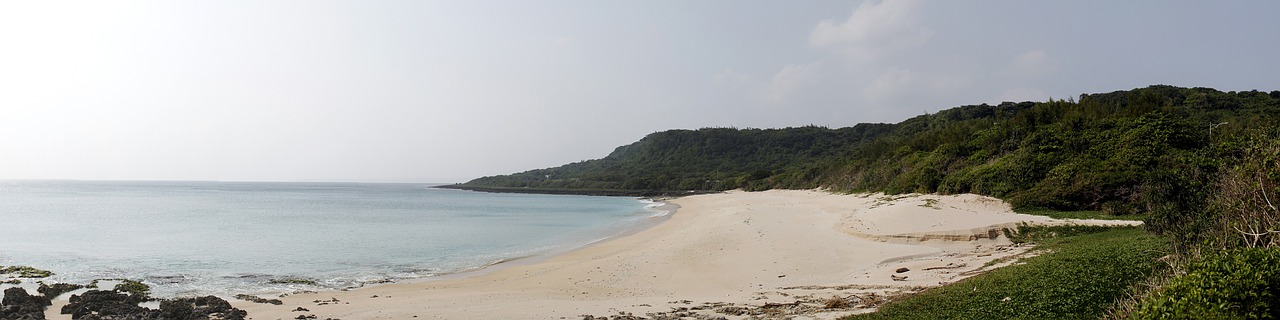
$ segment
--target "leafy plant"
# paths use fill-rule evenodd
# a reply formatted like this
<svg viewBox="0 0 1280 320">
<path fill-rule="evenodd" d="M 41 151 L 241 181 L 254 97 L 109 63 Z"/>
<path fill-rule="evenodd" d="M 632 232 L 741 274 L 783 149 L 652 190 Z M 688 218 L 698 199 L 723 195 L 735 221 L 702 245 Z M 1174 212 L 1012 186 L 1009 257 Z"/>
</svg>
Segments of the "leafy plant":
<svg viewBox="0 0 1280 320">
<path fill-rule="evenodd" d="M 1176 277 L 1160 290 L 1140 303 L 1133 315 L 1137 319 L 1269 319 L 1280 318 L 1280 248 L 1247 248 L 1212 254 L 1199 261 L 1186 265 L 1186 273 Z"/>
</svg>

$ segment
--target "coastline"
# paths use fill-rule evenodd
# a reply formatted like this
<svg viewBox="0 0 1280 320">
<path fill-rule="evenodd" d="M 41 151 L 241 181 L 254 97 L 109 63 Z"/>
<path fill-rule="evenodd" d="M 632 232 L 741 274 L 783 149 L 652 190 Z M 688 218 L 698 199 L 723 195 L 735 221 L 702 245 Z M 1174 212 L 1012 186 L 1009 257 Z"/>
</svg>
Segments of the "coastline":
<svg viewBox="0 0 1280 320">
<path fill-rule="evenodd" d="M 616 234 L 584 243 L 580 245 L 515 257 L 501 259 L 487 264 L 456 272 L 446 273 L 425 277 L 414 278 L 378 283 L 369 283 L 363 286 L 347 290 L 355 290 L 391 284 L 407 284 L 431 282 L 436 281 L 462 279 L 479 276 L 500 270 L 508 267 L 523 266 L 535 264 L 569 253 L 640 232 L 665 222 L 675 215 L 680 206 L 663 200 L 653 200 L 656 205 L 648 209 L 656 210 L 662 213 L 649 217 L 644 221 L 624 229 Z"/>
<path fill-rule="evenodd" d="M 358 286 L 321 288 L 308 288 L 292 292 L 310 292 L 314 293 L 343 292 L 354 290 L 363 290 L 391 284 L 409 284 L 477 277 L 506 268 L 536 264 L 554 257 L 643 231 L 668 220 L 674 215 L 679 206 L 659 199 L 636 199 L 646 204 L 644 208 L 649 215 L 621 225 L 626 227 L 616 229 L 598 239 L 573 242 L 555 246 L 550 249 L 529 252 L 523 255 L 501 258 L 488 263 L 461 270 L 422 277 L 362 283 Z M 46 319 L 71 319 L 71 315 L 60 313 L 62 307 L 69 303 L 69 298 L 74 294 L 81 294 L 91 289 L 86 288 L 76 290 L 53 297 L 51 306 L 44 311 Z M 264 301 L 250 302 L 229 294 L 216 294 L 222 299 L 236 305 L 244 303 L 257 304 L 276 297 L 285 292 L 259 292 L 255 294 L 244 292 L 251 296 L 262 297 Z M 17 285 L 6 285 L 25 289 L 32 294 L 37 291 L 36 281 L 25 281 Z M 160 307 L 160 301 L 142 302 L 142 306 L 156 309 Z M 104 286 L 109 290 L 113 285 Z M 165 298 L 174 299 L 188 296 Z"/>
<path fill-rule="evenodd" d="M 96 279 L 123 278 L 139 280 L 152 286 L 152 295 L 162 298 L 212 294 L 228 298 L 236 295 L 352 288 L 390 281 L 400 281 L 468 271 L 503 260 L 561 252 L 641 226 L 658 211 L 643 208 L 653 203 L 632 197 L 596 197 L 557 195 L 500 194 L 429 188 L 430 184 L 379 184 L 195 182 L 38 182 L 8 184 L 4 191 L 14 198 L 0 206 L 17 226 L 14 241 L 6 242 L 1 263 L 47 269 L 55 273 L 45 282 L 88 283 Z M 95 216 L 114 217 L 96 222 Z"/>
<path fill-rule="evenodd" d="M 1074 222 L 1014 213 L 1002 201 L 974 195 L 941 196 L 929 195 L 884 197 L 875 195 L 840 195 L 819 191 L 776 190 L 761 192 L 734 192 L 683 197 L 668 201 L 682 208 L 663 223 L 544 258 L 520 259 L 456 277 L 377 285 L 353 290 L 295 294 L 280 298 L 284 303 L 278 306 L 239 301 L 232 302 L 256 319 L 294 318 L 300 316 L 348 319 L 401 318 L 453 319 L 464 318 L 522 319 L 575 318 L 624 314 L 709 315 L 736 318 L 764 312 L 806 318 L 829 318 L 872 310 L 890 296 L 906 294 L 956 281 L 1013 261 L 1029 248 L 1011 244 L 993 229 L 1012 223 L 1070 223 Z M 885 239 L 907 234 L 937 234 L 949 237 Z"/>
<path fill-rule="evenodd" d="M 723 191 L 705 190 L 684 191 L 662 190 L 634 190 L 612 189 L 558 189 L 536 188 L 521 188 L 499 187 L 478 186 L 463 184 L 446 184 L 433 186 L 432 188 L 443 189 L 464 190 L 469 191 L 493 193 L 512 193 L 535 194 L 570 195 L 605 196 L 616 196 L 639 197 L 653 198 L 664 197 L 680 197 L 694 195 L 719 193 Z"/>
</svg>

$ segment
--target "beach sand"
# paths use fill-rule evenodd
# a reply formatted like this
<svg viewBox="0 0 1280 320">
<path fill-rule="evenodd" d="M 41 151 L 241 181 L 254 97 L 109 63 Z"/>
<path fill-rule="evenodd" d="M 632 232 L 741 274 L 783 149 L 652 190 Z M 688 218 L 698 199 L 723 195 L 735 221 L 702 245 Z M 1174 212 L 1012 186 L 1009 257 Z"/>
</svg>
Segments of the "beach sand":
<svg viewBox="0 0 1280 320">
<path fill-rule="evenodd" d="M 791 315 L 801 318 L 829 318 L 872 310 L 890 296 L 949 283 L 1000 265 L 986 266 L 988 261 L 1023 255 L 1029 247 L 1012 245 L 999 230 L 1020 222 L 1043 223 L 1117 223 L 1094 221 L 1065 221 L 1015 213 L 1001 200 L 974 195 L 842 195 L 819 191 L 776 190 L 761 192 L 736 192 L 691 196 L 669 201 L 681 208 L 666 222 L 632 234 L 540 260 L 496 266 L 484 272 L 443 279 L 381 285 L 352 290 L 293 294 L 282 298 L 283 306 L 233 301 L 236 307 L 247 310 L 252 319 L 293 319 L 301 315 L 343 319 L 581 319 L 583 315 L 605 316 L 626 313 L 642 316 L 652 312 L 672 316 L 702 314 L 738 319 L 752 314 Z"/>
</svg>

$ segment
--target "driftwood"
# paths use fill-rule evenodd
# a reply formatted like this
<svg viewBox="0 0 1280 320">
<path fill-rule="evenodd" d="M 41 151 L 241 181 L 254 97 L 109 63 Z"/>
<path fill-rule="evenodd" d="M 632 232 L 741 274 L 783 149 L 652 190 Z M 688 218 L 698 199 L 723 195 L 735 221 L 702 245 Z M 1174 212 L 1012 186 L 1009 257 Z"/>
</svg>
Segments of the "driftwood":
<svg viewBox="0 0 1280 320">
<path fill-rule="evenodd" d="M 948 269 L 955 269 L 962 268 L 967 266 L 967 264 L 959 264 L 949 263 L 949 264 L 945 266 L 929 267 L 924 268 L 923 270 L 929 270 Z"/>
</svg>

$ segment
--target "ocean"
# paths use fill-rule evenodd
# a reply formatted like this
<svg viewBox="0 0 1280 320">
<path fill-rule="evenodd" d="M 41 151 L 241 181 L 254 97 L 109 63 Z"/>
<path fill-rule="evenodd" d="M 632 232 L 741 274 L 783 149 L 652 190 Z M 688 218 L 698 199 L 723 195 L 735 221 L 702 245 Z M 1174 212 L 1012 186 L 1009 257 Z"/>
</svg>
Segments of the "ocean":
<svg viewBox="0 0 1280 320">
<path fill-rule="evenodd" d="M 653 203 L 637 198 L 584 196 L 486 193 L 432 188 L 429 184 L 216 182 L 51 181 L 0 181 L 0 220 L 4 226 L 0 243 L 0 265 L 26 265 L 55 272 L 47 281 L 87 283 L 95 279 L 133 279 L 151 285 L 154 297 L 282 293 L 303 290 L 343 289 L 390 281 L 422 278 L 471 271 L 503 261 L 557 253 L 616 236 L 650 224 L 666 214 Z"/>
</svg>

